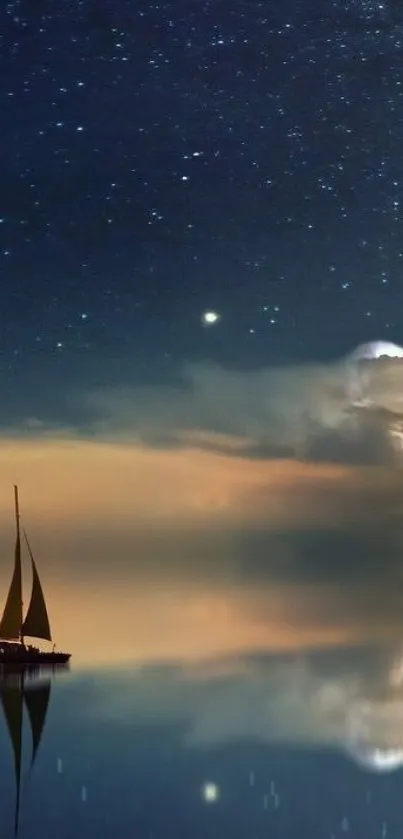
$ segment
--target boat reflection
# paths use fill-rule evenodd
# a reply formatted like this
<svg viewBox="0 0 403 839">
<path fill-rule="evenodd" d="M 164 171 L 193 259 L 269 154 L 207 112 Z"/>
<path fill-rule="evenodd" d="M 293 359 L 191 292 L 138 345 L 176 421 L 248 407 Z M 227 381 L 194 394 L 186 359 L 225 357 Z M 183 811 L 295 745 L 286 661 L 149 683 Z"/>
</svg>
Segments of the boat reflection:
<svg viewBox="0 0 403 839">
<path fill-rule="evenodd" d="M 45 665 L 22 665 L 14 664 L 0 667 L 0 700 L 6 723 L 13 752 L 16 790 L 14 817 L 14 836 L 18 836 L 20 811 L 21 781 L 23 762 L 22 746 L 23 742 L 24 706 L 26 711 L 30 729 L 32 743 L 30 760 L 27 769 L 26 782 L 28 782 L 37 756 L 45 726 L 51 692 L 51 683 L 56 673 L 68 670 L 68 665 L 54 665 L 50 667 Z"/>
</svg>

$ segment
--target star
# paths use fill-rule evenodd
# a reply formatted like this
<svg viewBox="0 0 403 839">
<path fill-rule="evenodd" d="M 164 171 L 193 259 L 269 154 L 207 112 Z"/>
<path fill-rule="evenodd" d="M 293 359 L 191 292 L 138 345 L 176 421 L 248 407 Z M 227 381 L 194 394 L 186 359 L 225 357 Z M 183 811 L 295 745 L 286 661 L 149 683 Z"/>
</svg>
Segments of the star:
<svg viewBox="0 0 403 839">
<path fill-rule="evenodd" d="M 100 365 L 100 376 L 115 381 L 114 358 L 123 381 L 128 357 L 143 358 L 151 376 L 160 375 L 160 362 L 169 352 L 170 370 L 203 357 L 222 365 L 262 367 L 281 362 L 334 356 L 385 331 L 399 341 L 403 213 L 403 161 L 400 152 L 400 50 L 403 26 L 394 0 L 333 0 L 332 11 L 313 26 L 308 12 L 292 1 L 273 27 L 242 6 L 230 11 L 221 3 L 218 26 L 202 49 L 203 74 L 217 76 L 217 90 L 199 82 L 200 43 L 189 36 L 183 44 L 184 67 L 171 56 L 173 32 L 168 3 L 161 6 L 158 46 L 151 49 L 145 82 L 133 91 L 132 74 L 142 74 L 143 58 L 137 27 L 112 27 L 114 34 L 109 42 L 109 17 L 98 24 L 105 34 L 86 42 L 71 4 L 56 4 L 40 31 L 41 48 L 35 50 L 29 69 L 15 65 L 15 55 L 24 48 L 25 33 L 37 25 L 34 8 L 17 0 L 7 0 L 8 30 L 4 32 L 7 116 L 3 130 L 2 177 L 7 184 L 7 202 L 0 206 L 0 261 L 8 291 L 2 300 L 4 321 L 11 335 L 19 335 L 18 355 L 5 334 L 1 357 L 16 370 L 29 357 L 33 375 L 43 379 L 43 363 L 56 388 L 62 384 L 52 356 L 61 357 L 73 379 L 82 382 L 89 364 Z M 388 66 L 387 96 L 378 102 L 378 75 L 364 72 L 355 81 L 357 54 L 364 71 L 380 56 Z M 240 61 L 245 28 L 255 47 L 249 65 Z M 154 31 L 153 3 L 139 13 L 144 31 Z M 115 108 L 117 91 L 121 105 L 113 132 L 104 116 Z M 253 108 L 261 89 L 270 90 L 267 109 Z M 353 119 L 356 97 L 362 102 L 364 117 L 358 123 Z M 133 99 L 143 117 L 138 125 L 132 122 Z M 302 108 L 299 79 L 303 77 L 307 95 Z M 35 307 L 26 305 L 35 283 Z M 194 26 L 203 26 L 195 4 Z M 361 195 L 362 213 L 356 210 L 356 196 Z M 167 108 L 165 90 L 167 84 L 172 94 Z M 27 98 L 39 107 L 26 110 Z M 286 86 L 282 74 L 292 66 Z M 20 131 L 21 113 L 25 114 L 23 135 Z M 270 157 L 266 147 L 274 136 Z"/>
<path fill-rule="evenodd" d="M 202 313 L 202 322 L 204 326 L 209 326 L 217 324 L 221 318 L 220 314 L 216 311 L 212 310 L 208 310 Z"/>
</svg>

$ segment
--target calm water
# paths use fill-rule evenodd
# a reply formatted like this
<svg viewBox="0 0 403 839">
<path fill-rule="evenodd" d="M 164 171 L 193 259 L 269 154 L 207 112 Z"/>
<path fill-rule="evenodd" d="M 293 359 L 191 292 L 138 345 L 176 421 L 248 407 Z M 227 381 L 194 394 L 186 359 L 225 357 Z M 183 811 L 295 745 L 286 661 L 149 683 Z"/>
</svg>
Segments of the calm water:
<svg viewBox="0 0 403 839">
<path fill-rule="evenodd" d="M 296 837 L 400 837 L 403 829 L 403 810 L 400 805 L 403 773 L 398 767 L 403 745 L 403 705 L 399 651 L 362 649 L 285 657 L 248 656 L 222 659 L 191 666 L 155 663 L 115 670 L 66 672 L 13 675 L 2 681 L 3 714 L 0 745 L 2 837 L 13 836 L 20 748 L 22 752 L 18 835 L 22 837 L 140 837 L 147 839 L 170 837 Z M 33 741 L 38 746 L 34 765 L 30 768 Z M 19 737 L 23 693 L 24 697 L 22 742 Z"/>
</svg>

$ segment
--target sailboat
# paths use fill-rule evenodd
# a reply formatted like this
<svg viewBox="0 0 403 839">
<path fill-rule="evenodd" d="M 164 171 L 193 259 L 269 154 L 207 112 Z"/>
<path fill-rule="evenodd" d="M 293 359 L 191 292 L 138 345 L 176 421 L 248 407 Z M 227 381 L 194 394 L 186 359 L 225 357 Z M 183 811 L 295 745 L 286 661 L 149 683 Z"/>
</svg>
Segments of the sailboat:
<svg viewBox="0 0 403 839">
<path fill-rule="evenodd" d="M 23 614 L 22 583 L 21 540 L 18 487 L 14 486 L 16 533 L 14 565 L 14 570 L 6 602 L 0 624 L 0 665 L 29 664 L 62 664 L 68 662 L 71 654 L 54 651 L 46 652 L 25 643 L 25 637 L 42 639 L 52 642 L 52 637 L 46 604 L 41 583 L 30 545 L 25 530 L 24 535 L 32 569 L 32 592 L 27 612 L 24 620 Z"/>
</svg>

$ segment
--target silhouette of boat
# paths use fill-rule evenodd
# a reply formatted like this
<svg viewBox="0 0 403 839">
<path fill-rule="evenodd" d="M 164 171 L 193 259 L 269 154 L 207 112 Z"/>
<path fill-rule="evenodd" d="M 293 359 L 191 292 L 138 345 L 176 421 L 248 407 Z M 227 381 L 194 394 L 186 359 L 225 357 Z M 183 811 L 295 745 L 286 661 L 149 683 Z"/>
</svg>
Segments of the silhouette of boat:
<svg viewBox="0 0 403 839">
<path fill-rule="evenodd" d="M 52 638 L 46 604 L 38 572 L 27 536 L 24 530 L 24 536 L 32 567 L 32 586 L 31 597 L 25 619 L 23 617 L 21 544 L 19 502 L 18 493 L 18 487 L 14 486 L 16 533 L 14 570 L 2 618 L 0 622 L 0 668 L 18 665 L 39 664 L 57 665 L 68 662 L 71 656 L 67 653 L 52 651 L 43 651 L 31 645 L 26 645 L 25 637 L 42 639 L 52 642 Z"/>
<path fill-rule="evenodd" d="M 26 780 L 29 780 L 38 752 L 45 725 L 51 690 L 51 680 L 49 676 L 45 679 L 38 681 L 38 676 L 49 671 L 49 667 L 29 666 L 21 666 L 14 671 L 10 670 L 0 676 L 0 699 L 13 751 L 16 792 L 14 815 L 14 836 L 17 837 L 19 828 L 21 788 L 24 704 L 27 712 L 31 731 L 32 741 L 31 759 Z M 63 668 L 63 664 L 50 669 L 54 672 Z"/>
</svg>

